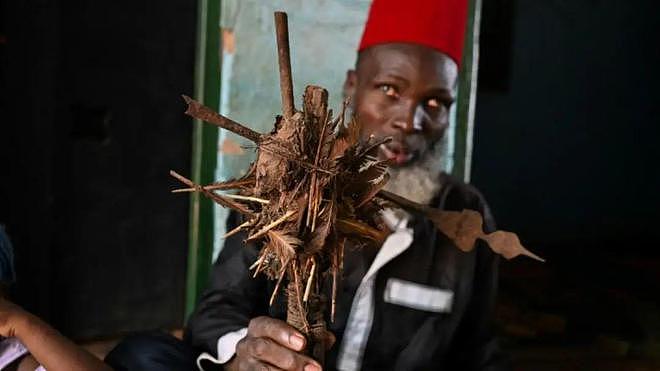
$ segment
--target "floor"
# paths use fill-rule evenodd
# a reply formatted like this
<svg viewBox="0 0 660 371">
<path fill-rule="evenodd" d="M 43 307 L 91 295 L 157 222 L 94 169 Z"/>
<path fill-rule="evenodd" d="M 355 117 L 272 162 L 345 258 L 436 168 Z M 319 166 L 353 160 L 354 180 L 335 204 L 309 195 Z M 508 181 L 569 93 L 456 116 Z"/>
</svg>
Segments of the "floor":
<svg viewBox="0 0 660 371">
<path fill-rule="evenodd" d="M 588 260 L 577 260 L 555 261 L 541 265 L 521 260 L 514 263 L 504 262 L 501 266 L 500 292 L 496 314 L 496 323 L 506 351 L 510 354 L 515 370 L 562 371 L 585 370 L 660 371 L 660 295 L 660 259 L 647 259 L 623 258 L 619 255 L 604 256 L 590 256 Z"/>
</svg>

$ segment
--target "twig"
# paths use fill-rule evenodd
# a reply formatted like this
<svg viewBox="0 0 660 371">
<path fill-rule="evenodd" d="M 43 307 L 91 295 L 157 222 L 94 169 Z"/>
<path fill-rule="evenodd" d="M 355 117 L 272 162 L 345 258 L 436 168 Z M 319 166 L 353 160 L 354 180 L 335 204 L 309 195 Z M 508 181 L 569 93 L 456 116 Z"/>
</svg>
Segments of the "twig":
<svg viewBox="0 0 660 371">
<path fill-rule="evenodd" d="M 428 213 L 431 209 L 429 206 L 417 203 L 407 199 L 403 197 L 388 191 L 380 190 L 377 194 L 377 196 L 394 203 L 405 209 L 406 209 L 423 213 Z"/>
<path fill-rule="evenodd" d="M 172 170 L 170 170 L 170 175 L 174 177 L 183 183 L 199 192 L 203 193 L 206 196 L 221 205 L 225 207 L 231 208 L 242 213 L 246 215 L 253 215 L 253 213 L 243 205 L 230 199 L 228 199 L 220 195 L 214 193 L 210 191 L 206 190 L 200 185 L 195 183 Z"/>
<path fill-rule="evenodd" d="M 270 230 L 280 224 L 287 220 L 290 217 L 296 213 L 296 211 L 294 210 L 289 210 L 282 216 L 276 220 L 264 227 L 259 231 L 246 239 L 246 241 L 250 241 L 258 238 L 262 236 Z"/>
<path fill-rule="evenodd" d="M 222 238 L 225 239 L 239 232 L 240 232 L 241 229 L 248 226 L 252 224 L 253 221 L 252 220 L 248 220 L 225 234 Z"/>
<path fill-rule="evenodd" d="M 332 268 L 332 288 L 331 311 L 331 321 L 334 322 L 335 320 L 336 302 L 337 284 L 338 266 L 335 261 L 335 264 Z M 334 255 L 335 260 L 337 259 L 338 252 L 337 251 Z"/>
<path fill-rule="evenodd" d="M 358 201 L 356 208 L 360 208 L 373 199 L 374 196 L 386 185 L 389 180 L 389 174 L 384 170 L 379 178 L 376 178 L 376 180 L 380 180 L 377 184 L 371 185 L 369 191 L 362 196 L 361 200 Z"/>
<path fill-rule="evenodd" d="M 279 290 L 280 285 L 287 270 L 288 265 L 291 260 L 291 258 L 289 258 L 285 263 L 283 266 L 280 274 L 270 299 L 269 304 L 271 307 L 273 303 L 277 293 Z"/>
<path fill-rule="evenodd" d="M 246 185 L 250 185 L 254 183 L 254 179 L 247 179 L 243 180 L 229 183 L 225 182 L 207 185 L 202 187 L 204 189 L 209 191 L 218 190 L 236 189 Z M 193 192 L 197 190 L 194 188 L 182 188 L 178 189 L 171 190 L 171 193 L 182 193 Z"/>
<path fill-rule="evenodd" d="M 298 310 L 302 319 L 304 326 L 304 332 L 309 332 L 309 326 L 301 299 L 300 285 L 301 285 L 298 275 L 299 268 L 296 259 L 293 260 L 292 269 L 294 278 L 294 282 L 296 294 L 296 303 L 298 307 Z"/>
<path fill-rule="evenodd" d="M 250 266 L 248 270 L 251 270 L 255 268 L 260 265 L 263 260 L 264 260 L 265 256 L 261 255 L 258 260 Z"/>
<path fill-rule="evenodd" d="M 317 171 L 325 173 L 329 175 L 336 175 L 336 172 L 331 171 L 320 167 L 308 162 L 301 160 L 300 159 L 290 155 L 283 152 L 278 151 L 268 146 L 260 146 L 260 150 L 270 153 L 283 158 L 287 160 L 292 161 L 298 163 L 302 167 L 308 170 Z"/>
<path fill-rule="evenodd" d="M 222 196 L 229 198 L 243 200 L 248 201 L 252 201 L 257 202 L 263 204 L 269 204 L 270 202 L 271 201 L 255 197 L 239 195 L 231 194 L 225 194 Z"/>
<path fill-rule="evenodd" d="M 260 259 L 258 261 L 255 271 L 253 275 L 253 278 L 256 278 L 257 274 L 258 275 L 262 268 L 263 264 L 266 259 L 266 254 L 264 253 Z"/>
<path fill-rule="evenodd" d="M 360 157 L 369 153 L 373 151 L 375 148 L 380 146 L 380 145 L 388 143 L 392 141 L 394 139 L 390 136 L 389 136 L 377 140 L 366 147 L 360 152 L 358 153 L 358 157 Z"/>
<path fill-rule="evenodd" d="M 314 274 L 316 267 L 316 262 L 312 257 L 312 264 L 306 285 L 305 294 L 304 292 L 303 302 L 307 302 L 311 291 L 312 281 L 313 283 Z"/>
<path fill-rule="evenodd" d="M 353 235 L 361 236 L 370 239 L 379 243 L 383 243 L 387 236 L 388 235 L 384 232 L 374 228 L 365 223 L 356 220 L 346 219 L 337 218 L 336 221 L 338 229 L 343 233 Z"/>
</svg>

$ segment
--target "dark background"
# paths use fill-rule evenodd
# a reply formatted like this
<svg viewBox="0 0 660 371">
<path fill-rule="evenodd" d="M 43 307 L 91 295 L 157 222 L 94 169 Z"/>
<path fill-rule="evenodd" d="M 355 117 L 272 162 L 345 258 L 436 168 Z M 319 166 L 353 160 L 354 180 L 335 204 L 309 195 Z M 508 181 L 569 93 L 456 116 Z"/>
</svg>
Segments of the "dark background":
<svg viewBox="0 0 660 371">
<path fill-rule="evenodd" d="M 595 248 L 615 253 L 649 253 L 657 255 L 658 249 L 650 243 L 659 236 L 656 221 L 660 215 L 658 207 L 660 179 L 654 160 L 660 158 L 658 117 L 660 113 L 658 86 L 660 79 L 660 48 L 654 34 L 660 31 L 657 1 L 547 1 L 543 2 L 505 1 L 512 22 L 503 25 L 510 28 L 509 44 L 497 45 L 506 35 L 496 34 L 491 46 L 489 8 L 484 16 L 482 63 L 483 78 L 477 104 L 473 180 L 488 196 L 495 212 L 503 224 L 531 237 L 533 242 L 548 245 L 547 254 L 554 254 L 550 246 L 583 246 L 572 254 L 581 254 L 579 250 Z M 505 19 L 507 14 L 500 8 L 492 13 Z M 504 68 L 491 69 L 491 65 L 504 62 Z"/>
<path fill-rule="evenodd" d="M 660 359 L 660 206 L 658 164 L 660 157 L 660 93 L 660 49 L 656 35 L 660 32 L 659 3 L 651 0 L 621 1 L 503 1 L 484 1 L 472 182 L 486 195 L 500 228 L 518 232 L 526 246 L 548 260 L 544 265 L 525 259 L 503 262 L 498 323 L 509 341 L 508 345 L 522 369 L 647 369 L 637 364 L 619 363 L 615 360 Z M 610 359 L 615 365 L 602 363 L 602 359 Z M 657 361 L 652 369 L 660 369 Z"/>
<path fill-rule="evenodd" d="M 654 0 L 622 1 L 618 0 L 542 1 L 484 0 L 473 172 L 473 183 L 486 194 L 501 228 L 518 232 L 526 246 L 548 260 L 544 265 L 523 259 L 503 263 L 498 325 L 518 365 L 526 369 L 606 369 L 595 359 L 660 360 L 660 250 L 658 246 L 660 212 L 659 179 L 656 162 L 660 155 L 658 115 L 660 50 L 657 40 L 659 7 Z M 116 1 L 112 2 L 0 0 L 0 69 L 0 217 L 14 241 L 18 265 L 17 300 L 76 339 L 93 338 L 134 330 L 177 327 L 182 325 L 187 229 L 187 198 L 170 195 L 169 168 L 190 173 L 191 127 L 178 96 L 192 91 L 196 2 Z"/>
<path fill-rule="evenodd" d="M 188 175 L 191 161 L 191 122 L 184 116 L 180 93 L 192 94 L 196 17 L 195 1 L 148 2 L 144 1 L 89 1 L 78 0 L 2 1 L 2 24 L 5 42 L 1 44 L 0 105 L 0 219 L 15 244 L 18 281 L 15 288 L 15 300 L 77 339 L 97 338 L 131 330 L 181 327 L 183 320 L 185 265 L 187 250 L 187 197 L 171 195 L 170 168 Z"/>
</svg>

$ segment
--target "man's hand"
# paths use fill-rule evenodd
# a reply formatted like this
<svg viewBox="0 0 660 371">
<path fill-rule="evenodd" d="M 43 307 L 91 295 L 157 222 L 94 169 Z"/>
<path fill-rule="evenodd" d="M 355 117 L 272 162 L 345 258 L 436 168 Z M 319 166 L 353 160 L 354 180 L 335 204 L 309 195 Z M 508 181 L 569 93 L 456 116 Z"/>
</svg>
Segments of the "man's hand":
<svg viewBox="0 0 660 371">
<path fill-rule="evenodd" d="M 303 335 L 283 321 L 264 316 L 255 318 L 250 321 L 247 336 L 237 344 L 236 355 L 224 368 L 231 371 L 258 370 L 290 370 L 321 371 L 321 367 L 316 361 L 300 353 L 305 347 L 305 339 Z"/>
</svg>

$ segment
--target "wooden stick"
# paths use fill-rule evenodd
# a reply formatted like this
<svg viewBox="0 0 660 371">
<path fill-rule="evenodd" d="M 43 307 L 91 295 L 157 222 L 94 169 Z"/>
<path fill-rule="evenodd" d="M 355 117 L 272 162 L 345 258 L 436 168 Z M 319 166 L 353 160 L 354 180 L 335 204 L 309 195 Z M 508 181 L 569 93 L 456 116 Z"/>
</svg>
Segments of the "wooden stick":
<svg viewBox="0 0 660 371">
<path fill-rule="evenodd" d="M 315 198 L 313 217 L 311 229 L 312 233 L 315 229 L 316 225 L 316 221 L 318 217 L 319 213 L 319 209 L 321 201 L 321 197 L 320 193 L 322 190 L 317 188 L 320 188 L 316 186 L 317 190 L 317 194 L 318 193 Z M 318 178 L 317 181 L 318 183 Z"/>
<path fill-rule="evenodd" d="M 225 239 L 239 232 L 240 232 L 241 229 L 248 226 L 252 223 L 252 220 L 250 220 L 243 223 L 225 234 L 222 238 Z"/>
<path fill-rule="evenodd" d="M 293 88 L 291 67 L 289 41 L 288 22 L 286 12 L 275 12 L 274 16 L 276 33 L 280 81 L 280 88 L 281 92 L 283 117 L 288 120 L 293 116 L 295 109 L 293 95 Z"/>
<path fill-rule="evenodd" d="M 185 95 L 181 95 L 188 105 L 185 114 L 230 131 L 255 143 L 258 144 L 267 136 L 253 130 L 226 117 L 221 115 L 191 98 Z"/>
<path fill-rule="evenodd" d="M 270 202 L 271 201 L 255 197 L 239 195 L 231 194 L 225 194 L 222 196 L 229 198 L 241 200 L 252 201 L 257 202 L 263 204 L 269 204 Z"/>
<path fill-rule="evenodd" d="M 316 177 L 316 173 L 315 172 L 311 174 L 310 184 L 310 188 L 307 197 L 308 197 L 307 201 L 308 203 L 307 208 L 306 227 L 309 227 L 311 222 L 311 217 L 313 210 L 313 200 L 314 186 L 314 182 Z"/>
<path fill-rule="evenodd" d="M 283 266 L 275 287 L 271 296 L 269 303 L 270 306 L 272 306 L 282 281 L 285 274 L 287 270 L 288 265 L 291 260 L 291 258 L 289 258 Z"/>
<path fill-rule="evenodd" d="M 331 310 L 331 322 L 335 321 L 336 304 L 337 284 L 338 266 L 336 262 L 335 261 L 335 265 L 332 268 L 332 287 Z M 334 259 L 337 259 L 338 252 L 335 252 L 334 257 Z"/>
<path fill-rule="evenodd" d="M 265 256 L 261 255 L 258 260 L 250 266 L 248 270 L 251 270 L 255 268 L 260 265 L 265 258 Z"/>
<path fill-rule="evenodd" d="M 302 319 L 304 325 L 303 332 L 308 333 L 309 331 L 309 325 L 307 321 L 306 315 L 303 304 L 301 300 L 300 284 L 301 285 L 298 275 L 299 268 L 297 263 L 297 259 L 294 258 L 292 265 L 292 270 L 294 278 L 294 282 L 296 294 L 296 303 L 298 307 L 298 310 L 301 315 Z"/>
<path fill-rule="evenodd" d="M 327 107 L 328 97 L 328 91 L 318 86 L 311 85 L 306 87 L 303 102 L 303 110 L 306 120 L 308 120 L 309 129 L 315 132 L 320 129 L 320 136 L 319 134 L 314 159 L 314 166 L 318 168 L 321 155 L 321 151 L 326 141 L 326 131 L 328 127 L 328 117 L 330 113 Z M 306 226 L 311 228 L 311 232 L 315 231 L 316 221 L 318 214 L 318 207 L 320 203 L 318 199 L 323 195 L 318 186 L 318 175 L 315 171 L 311 177 L 308 204 L 308 210 Z"/>
<path fill-rule="evenodd" d="M 357 220 L 351 219 L 347 219 L 337 218 L 336 223 L 338 230 L 345 234 L 349 234 L 361 236 L 368 238 L 379 243 L 383 243 L 387 237 L 389 233 L 385 231 L 381 231 L 367 224 Z"/>
<path fill-rule="evenodd" d="M 270 230 L 285 221 L 294 214 L 297 212 L 294 210 L 289 210 L 282 216 L 276 220 L 264 227 L 259 231 L 251 236 L 248 237 L 246 241 L 250 241 L 260 237 L 262 236 Z"/>
<path fill-rule="evenodd" d="M 262 266 L 264 260 L 260 260 L 259 263 L 256 268 L 252 278 L 256 278 L 256 276 L 260 273 Z"/>
<path fill-rule="evenodd" d="M 260 258 L 253 266 L 256 264 L 256 268 L 252 277 L 255 278 L 261 270 L 263 266 L 263 264 L 266 259 L 267 253 L 265 252 L 263 253 L 262 253 Z"/>
<path fill-rule="evenodd" d="M 396 194 L 384 190 L 380 190 L 377 194 L 377 196 L 394 203 L 405 209 L 406 209 L 423 213 L 428 213 L 432 209 L 428 206 L 414 202 Z"/>
<path fill-rule="evenodd" d="M 343 272 L 344 256 L 345 244 L 347 239 L 344 237 L 341 241 L 339 247 L 339 258 L 338 256 L 339 264 L 339 270 Z"/>
<path fill-rule="evenodd" d="M 225 207 L 231 208 L 243 214 L 248 215 L 253 215 L 253 212 L 243 205 L 230 199 L 224 197 L 218 194 L 212 192 L 205 189 L 201 186 L 184 177 L 172 170 L 170 170 L 170 175 L 177 179 L 188 186 L 203 194 L 217 203 Z"/>
<path fill-rule="evenodd" d="M 313 257 L 312 260 L 312 265 L 306 285 L 305 294 L 304 292 L 303 302 L 307 302 L 309 298 L 310 293 L 316 267 L 316 262 Z"/>
<path fill-rule="evenodd" d="M 202 187 L 203 189 L 211 191 L 216 190 L 223 190 L 239 188 L 248 185 L 253 185 L 255 181 L 252 179 L 246 179 L 244 180 L 236 181 L 231 183 L 225 182 L 207 185 Z M 179 189 L 175 189 L 170 192 L 174 193 L 184 193 L 193 192 L 197 190 L 194 188 L 183 188 Z"/>
</svg>

